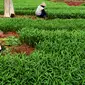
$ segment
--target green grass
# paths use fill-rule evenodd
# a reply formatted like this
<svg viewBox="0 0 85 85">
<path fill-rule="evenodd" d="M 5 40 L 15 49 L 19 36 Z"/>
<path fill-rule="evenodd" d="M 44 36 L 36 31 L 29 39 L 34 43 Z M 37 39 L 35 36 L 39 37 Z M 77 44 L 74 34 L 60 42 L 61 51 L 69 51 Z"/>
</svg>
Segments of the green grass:
<svg viewBox="0 0 85 85">
<path fill-rule="evenodd" d="M 5 32 L 12 31 L 16 31 L 20 34 L 20 38 L 19 38 L 22 43 L 24 42 L 31 46 L 35 47 L 35 51 L 30 55 L 28 56 L 24 54 L 15 54 L 13 55 L 8 53 L 7 55 L 1 55 L 0 53 L 0 85 L 85 85 L 85 20 L 83 19 L 78 19 L 80 18 L 84 18 L 84 6 L 74 7 L 70 7 L 65 4 L 61 3 L 55 4 L 57 3 L 51 2 L 50 2 L 46 0 L 47 5 L 46 9 L 48 12 L 48 14 L 49 18 L 56 18 L 52 20 L 50 19 L 47 19 L 45 20 L 37 18 L 38 19 L 34 20 L 27 18 L 0 18 L 0 30 L 4 31 Z M 31 14 L 34 15 L 34 12 L 37 6 L 38 5 L 43 1 L 41 0 L 32 1 L 30 0 L 14 0 L 14 5 L 16 14 L 31 15 Z M 3 14 L 3 4 L 1 0 L 0 3 L 0 13 Z M 70 19 L 57 19 L 59 18 L 72 18 Z M 73 18 L 79 18 L 77 19 L 71 19 Z"/>
<path fill-rule="evenodd" d="M 44 30 L 51 30 L 55 31 L 56 30 L 65 30 L 70 31 L 77 30 L 75 31 L 79 30 L 83 30 L 84 32 L 85 28 L 85 20 L 83 19 L 72 19 L 68 20 L 70 19 L 64 19 L 66 20 L 62 19 L 47 20 L 43 20 L 42 18 L 42 20 L 38 18 L 38 19 L 35 20 L 24 18 L 25 19 L 21 18 L 16 18 L 12 19 L 8 18 L 4 19 L 6 18 L 1 18 L 0 21 L 1 22 L 0 25 L 0 30 L 5 31 L 3 32 L 12 31 L 16 31 L 20 30 L 24 28 L 31 29 L 32 28 L 36 28 Z"/>
<path fill-rule="evenodd" d="M 1 59 L 0 58 L 1 68 L 0 66 L 1 73 L 1 77 L 0 81 L 2 85 L 9 84 L 16 84 L 27 85 L 25 84 L 33 85 L 31 84 L 40 85 L 57 85 L 61 84 L 59 85 L 65 84 L 63 85 L 72 84 L 82 84 L 84 85 L 85 81 L 84 82 L 85 78 L 84 76 L 85 74 L 84 62 L 85 58 L 84 59 L 85 53 L 85 39 L 84 24 L 85 20 L 81 19 L 77 19 L 65 20 L 43 20 L 37 19 L 39 20 L 25 19 L 20 19 L 14 18 L 16 19 L 0 19 L 1 23 L 0 26 L 0 30 L 2 27 L 4 31 L 5 31 L 4 29 L 7 28 L 12 31 L 13 30 L 17 30 L 20 34 L 20 39 L 21 41 L 25 41 L 26 43 L 35 47 L 35 51 L 29 56 L 23 55 L 7 55 L 3 57 L 3 56 L 0 57 Z M 42 26 L 37 24 L 41 24 L 39 23 L 43 23 Z M 5 28 L 3 24 L 3 22 L 5 24 Z M 10 22 L 6 24 L 6 22 Z M 9 23 L 12 22 L 11 24 Z M 11 67 L 10 65 L 11 62 Z"/>
</svg>

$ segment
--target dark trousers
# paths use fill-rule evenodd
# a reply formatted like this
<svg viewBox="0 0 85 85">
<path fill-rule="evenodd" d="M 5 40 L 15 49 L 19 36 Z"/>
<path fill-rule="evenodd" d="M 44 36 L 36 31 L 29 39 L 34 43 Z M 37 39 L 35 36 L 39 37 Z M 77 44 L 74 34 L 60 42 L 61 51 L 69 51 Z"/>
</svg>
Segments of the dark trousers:
<svg viewBox="0 0 85 85">
<path fill-rule="evenodd" d="M 45 18 L 47 14 L 46 13 L 44 9 L 43 8 L 41 15 L 40 15 L 37 17 Z"/>
</svg>

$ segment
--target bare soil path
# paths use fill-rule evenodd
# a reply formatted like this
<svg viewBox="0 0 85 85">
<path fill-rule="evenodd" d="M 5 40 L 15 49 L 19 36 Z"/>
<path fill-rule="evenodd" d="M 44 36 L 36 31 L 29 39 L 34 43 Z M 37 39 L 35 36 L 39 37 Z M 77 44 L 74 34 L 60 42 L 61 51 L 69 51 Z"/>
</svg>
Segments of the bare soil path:
<svg viewBox="0 0 85 85">
<path fill-rule="evenodd" d="M 24 53 L 28 55 L 32 53 L 34 50 L 34 48 L 26 44 L 25 43 L 20 45 L 14 46 L 8 46 L 4 44 L 6 44 L 5 41 L 8 37 L 13 36 L 17 37 L 18 38 L 19 38 L 19 34 L 15 32 L 8 32 L 6 33 L 0 33 L 0 44 L 6 48 L 6 49 L 10 49 L 10 53 L 12 54 L 19 53 Z M 5 54 L 4 51 L 3 54 Z"/>
</svg>

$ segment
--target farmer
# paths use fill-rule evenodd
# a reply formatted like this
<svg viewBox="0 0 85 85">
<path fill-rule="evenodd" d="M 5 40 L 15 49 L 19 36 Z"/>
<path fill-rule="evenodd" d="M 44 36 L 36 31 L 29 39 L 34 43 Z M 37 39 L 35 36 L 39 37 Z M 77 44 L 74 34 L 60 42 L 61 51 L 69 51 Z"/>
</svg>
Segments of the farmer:
<svg viewBox="0 0 85 85">
<path fill-rule="evenodd" d="M 47 17 L 46 16 L 46 13 L 44 8 L 45 8 L 46 5 L 44 1 L 43 3 L 38 6 L 35 13 L 36 15 L 37 16 L 43 18 Z"/>
</svg>

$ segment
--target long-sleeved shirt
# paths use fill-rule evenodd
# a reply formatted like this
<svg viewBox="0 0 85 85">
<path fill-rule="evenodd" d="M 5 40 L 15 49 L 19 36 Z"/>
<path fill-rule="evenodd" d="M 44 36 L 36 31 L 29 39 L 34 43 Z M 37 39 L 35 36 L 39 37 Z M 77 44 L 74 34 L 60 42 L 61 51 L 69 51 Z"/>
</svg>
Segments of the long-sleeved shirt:
<svg viewBox="0 0 85 85">
<path fill-rule="evenodd" d="M 37 15 L 41 15 L 42 11 L 44 8 L 45 7 L 43 7 L 40 5 L 39 5 L 36 10 L 35 14 Z"/>
</svg>

